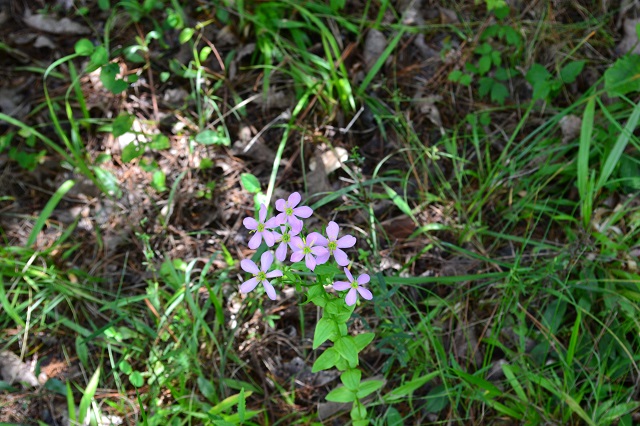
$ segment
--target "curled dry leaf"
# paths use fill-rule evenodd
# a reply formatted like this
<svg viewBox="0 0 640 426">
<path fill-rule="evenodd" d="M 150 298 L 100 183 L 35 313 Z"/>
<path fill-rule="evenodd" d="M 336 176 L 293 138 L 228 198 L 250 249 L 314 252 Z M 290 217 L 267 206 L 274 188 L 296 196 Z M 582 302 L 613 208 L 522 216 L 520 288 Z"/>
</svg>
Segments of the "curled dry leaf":
<svg viewBox="0 0 640 426">
<path fill-rule="evenodd" d="M 580 117 L 573 115 L 568 115 L 564 117 L 559 122 L 562 134 L 562 142 L 565 143 L 569 142 L 576 138 L 580 135 L 582 122 Z"/>
<path fill-rule="evenodd" d="M 630 19 L 628 18 L 623 20 L 623 36 L 621 40 L 617 46 L 615 50 L 618 55 L 621 56 L 628 53 L 640 54 L 640 44 L 636 30 L 636 26 L 640 23 L 640 19 Z"/>
<path fill-rule="evenodd" d="M 365 40 L 364 51 L 363 55 L 364 55 L 365 66 L 367 70 L 370 70 L 383 53 L 387 45 L 387 40 L 383 33 L 375 29 L 371 29 L 368 33 Z"/>
</svg>

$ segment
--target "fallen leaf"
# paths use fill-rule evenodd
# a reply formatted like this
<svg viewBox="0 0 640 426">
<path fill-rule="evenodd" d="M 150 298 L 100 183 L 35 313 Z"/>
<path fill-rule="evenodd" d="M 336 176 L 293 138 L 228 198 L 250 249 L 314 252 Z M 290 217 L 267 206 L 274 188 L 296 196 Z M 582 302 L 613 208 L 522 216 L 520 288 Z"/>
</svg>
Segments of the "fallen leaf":
<svg viewBox="0 0 640 426">
<path fill-rule="evenodd" d="M 65 17 L 60 19 L 59 20 L 53 17 L 39 14 L 33 15 L 27 7 L 23 20 L 26 25 L 37 30 L 53 34 L 70 34 L 81 35 L 90 33 L 90 29 Z"/>
<path fill-rule="evenodd" d="M 562 142 L 565 143 L 569 142 L 576 138 L 580 135 L 582 122 L 581 118 L 575 115 L 571 114 L 563 117 L 559 122 L 562 134 Z"/>
<path fill-rule="evenodd" d="M 344 162 L 348 160 L 348 151 L 341 147 L 335 147 L 337 148 L 330 149 L 326 151 L 321 154 L 322 161 L 324 165 L 325 173 L 329 174 L 336 170 L 340 168 Z M 309 168 L 313 172 L 316 168 L 317 162 L 315 157 L 310 160 Z"/>
<path fill-rule="evenodd" d="M 17 383 L 34 387 L 40 384 L 33 371 L 32 367 L 22 362 L 18 356 L 11 352 L 7 351 L 0 351 L 0 378 L 10 384 Z"/>
<path fill-rule="evenodd" d="M 387 45 L 387 40 L 383 33 L 374 29 L 370 29 L 365 40 L 364 50 L 363 57 L 364 55 L 365 66 L 367 70 L 370 70 L 383 53 Z"/>
<path fill-rule="evenodd" d="M 640 45 L 637 34 L 636 30 L 636 26 L 640 23 L 640 18 L 636 19 L 630 19 L 628 18 L 623 20 L 623 36 L 621 40 L 616 47 L 615 50 L 618 55 L 621 56 L 628 53 L 640 54 Z"/>
</svg>

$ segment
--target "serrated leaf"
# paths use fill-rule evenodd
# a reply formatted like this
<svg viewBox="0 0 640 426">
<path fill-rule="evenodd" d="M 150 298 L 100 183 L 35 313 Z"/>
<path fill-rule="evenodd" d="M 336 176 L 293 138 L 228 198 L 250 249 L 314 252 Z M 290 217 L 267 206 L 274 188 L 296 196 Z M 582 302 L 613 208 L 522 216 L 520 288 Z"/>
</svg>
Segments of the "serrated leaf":
<svg viewBox="0 0 640 426">
<path fill-rule="evenodd" d="M 341 386 L 332 390 L 326 397 L 326 401 L 345 403 L 351 402 L 355 400 L 356 396 L 354 392 L 343 386 Z"/>
<path fill-rule="evenodd" d="M 564 66 L 560 71 L 560 75 L 562 82 L 569 84 L 574 82 L 578 76 L 582 71 L 587 61 L 582 60 L 580 61 L 573 61 Z"/>
<path fill-rule="evenodd" d="M 604 75 L 605 81 L 605 89 L 610 97 L 623 95 L 640 90 L 640 56 L 633 54 L 624 56 L 616 61 L 613 66 L 606 71 Z"/>
<path fill-rule="evenodd" d="M 315 373 L 319 371 L 326 370 L 335 366 L 340 359 L 339 353 L 333 348 L 328 348 L 318 357 L 314 363 L 312 368 L 312 372 Z"/>
<path fill-rule="evenodd" d="M 363 398 L 381 388 L 384 384 L 384 382 L 380 380 L 368 380 L 361 383 L 359 389 L 356 394 L 358 398 Z"/>
<path fill-rule="evenodd" d="M 454 70 L 450 72 L 448 76 L 448 80 L 452 82 L 459 82 L 463 74 L 461 70 Z"/>
<path fill-rule="evenodd" d="M 359 387 L 361 379 L 362 372 L 357 369 L 349 369 L 341 374 L 340 378 L 345 387 L 353 391 L 357 391 Z"/>
<path fill-rule="evenodd" d="M 247 173 L 242 173 L 240 177 L 241 179 L 241 184 L 246 191 L 252 194 L 255 194 L 261 191 L 261 186 L 259 181 L 253 174 Z"/>
<path fill-rule="evenodd" d="M 336 322 L 332 319 L 326 317 L 322 317 L 318 322 L 314 333 L 313 348 L 314 350 L 318 347 L 328 339 L 334 339 L 337 335 L 337 326 Z"/>
<path fill-rule="evenodd" d="M 509 95 L 509 92 L 507 88 L 503 83 L 495 82 L 491 89 L 491 100 L 500 104 L 503 105 L 505 100 Z"/>
</svg>

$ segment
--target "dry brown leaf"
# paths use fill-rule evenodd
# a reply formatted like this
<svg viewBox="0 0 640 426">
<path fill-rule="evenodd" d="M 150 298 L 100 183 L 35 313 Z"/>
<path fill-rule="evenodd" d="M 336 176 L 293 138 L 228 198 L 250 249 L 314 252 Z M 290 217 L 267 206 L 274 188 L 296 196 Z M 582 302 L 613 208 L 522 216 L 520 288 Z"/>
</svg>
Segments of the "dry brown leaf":
<svg viewBox="0 0 640 426">
<path fill-rule="evenodd" d="M 321 154 L 322 161 L 324 165 L 325 173 L 329 174 L 337 170 L 341 167 L 344 162 L 348 160 L 348 151 L 341 147 L 335 147 L 337 148 L 327 150 Z M 309 165 L 309 169 L 312 171 L 315 171 L 317 162 L 315 158 L 311 158 Z"/>
<path fill-rule="evenodd" d="M 53 34 L 72 34 L 79 35 L 90 34 L 90 29 L 65 17 L 60 19 L 49 16 L 37 14 L 33 15 L 29 9 L 26 9 L 23 20 L 26 25 L 34 29 Z"/>
<path fill-rule="evenodd" d="M 628 53 L 640 54 L 640 45 L 637 34 L 636 29 L 636 25 L 640 24 L 640 18 L 636 19 L 630 19 L 628 18 L 623 20 L 623 36 L 620 42 L 616 47 L 616 53 L 621 56 Z"/>
<path fill-rule="evenodd" d="M 0 378 L 10 384 L 17 383 L 22 383 L 23 385 L 34 386 L 38 386 L 40 383 L 35 375 L 31 366 L 22 362 L 18 356 L 11 352 L 7 351 L 0 351 Z"/>
<path fill-rule="evenodd" d="M 373 66 L 380 57 L 384 51 L 387 45 L 387 40 L 383 33 L 375 29 L 371 29 L 368 33 L 366 39 L 365 38 L 364 53 L 363 53 L 366 69 L 369 70 Z"/>
</svg>

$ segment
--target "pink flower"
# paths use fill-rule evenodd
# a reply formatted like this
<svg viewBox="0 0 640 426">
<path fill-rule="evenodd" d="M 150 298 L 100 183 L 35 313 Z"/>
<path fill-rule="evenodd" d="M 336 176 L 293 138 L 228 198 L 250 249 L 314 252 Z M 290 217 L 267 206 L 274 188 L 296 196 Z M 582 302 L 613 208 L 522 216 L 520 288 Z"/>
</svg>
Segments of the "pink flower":
<svg viewBox="0 0 640 426">
<path fill-rule="evenodd" d="M 275 243 L 275 237 L 269 229 L 275 228 L 278 225 L 276 217 L 272 218 L 265 222 L 267 214 L 267 209 L 265 205 L 261 203 L 259 213 L 259 221 L 257 221 L 252 217 L 248 217 L 243 220 L 243 223 L 246 228 L 255 232 L 248 244 L 249 248 L 254 250 L 258 248 L 263 238 L 268 247 L 272 247 Z"/>
<path fill-rule="evenodd" d="M 280 270 L 275 270 L 267 273 L 273 262 L 273 254 L 269 251 L 262 253 L 261 260 L 261 265 L 260 269 L 251 259 L 245 259 L 241 261 L 241 268 L 247 272 L 253 274 L 252 278 L 246 281 L 241 285 L 240 289 L 242 293 L 247 293 L 253 290 L 260 283 L 262 283 L 269 298 L 272 300 L 276 300 L 276 293 L 274 287 L 267 279 L 270 278 L 281 277 L 284 273 Z"/>
<path fill-rule="evenodd" d="M 338 281 L 333 284 L 333 288 L 338 291 L 343 291 L 349 289 L 345 301 L 348 306 L 353 306 L 356 302 L 358 292 L 365 300 L 371 300 L 373 297 L 372 293 L 367 289 L 362 286 L 369 282 L 370 278 L 368 274 L 362 274 L 355 280 L 350 272 L 346 267 L 344 269 L 348 282 L 342 281 Z"/>
<path fill-rule="evenodd" d="M 312 271 L 315 269 L 316 265 L 325 262 L 319 262 L 316 258 L 323 257 L 329 252 L 326 248 L 315 244 L 320 240 L 325 240 L 318 232 L 312 232 L 307 236 L 305 240 L 297 236 L 293 236 L 291 239 L 290 246 L 293 252 L 290 259 L 293 262 L 297 262 L 303 259 L 304 257 L 307 268 Z"/>
<path fill-rule="evenodd" d="M 283 199 L 277 200 L 275 204 L 276 210 L 282 212 L 276 216 L 279 225 L 283 225 L 287 223 L 298 233 L 302 230 L 303 224 L 302 220 L 299 218 L 307 218 L 312 215 L 313 211 L 310 207 L 306 206 L 295 207 L 301 202 L 301 196 L 297 191 L 289 195 L 287 202 Z"/>
<path fill-rule="evenodd" d="M 346 266 L 350 263 L 346 253 L 341 249 L 346 248 L 350 248 L 354 246 L 356 242 L 356 238 L 350 235 L 346 235 L 339 239 L 337 238 L 339 233 L 339 227 L 337 223 L 331 220 L 326 228 L 326 234 L 328 238 L 321 242 L 318 240 L 318 244 L 328 248 L 328 253 L 322 257 L 318 257 L 318 263 L 324 263 L 328 260 L 330 255 L 333 255 L 338 265 L 342 266 Z"/>
<path fill-rule="evenodd" d="M 283 224 L 280 228 L 281 233 L 274 231 L 273 232 L 275 239 L 275 243 L 280 243 L 275 252 L 275 257 L 278 261 L 283 262 L 286 258 L 287 250 L 287 246 L 291 241 L 292 237 L 298 234 L 300 232 L 295 230 L 291 229 L 284 225 Z"/>
</svg>

